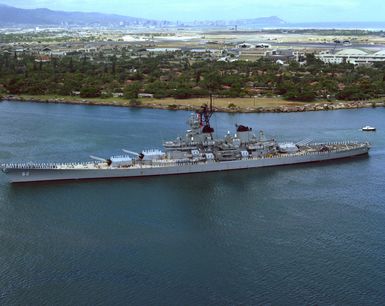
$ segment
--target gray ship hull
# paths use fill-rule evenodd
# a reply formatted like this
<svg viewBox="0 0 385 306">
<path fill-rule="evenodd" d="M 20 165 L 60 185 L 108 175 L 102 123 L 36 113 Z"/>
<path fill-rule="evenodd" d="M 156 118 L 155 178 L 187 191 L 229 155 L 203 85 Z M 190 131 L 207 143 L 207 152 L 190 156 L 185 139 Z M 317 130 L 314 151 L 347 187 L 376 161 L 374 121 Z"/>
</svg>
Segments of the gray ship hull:
<svg viewBox="0 0 385 306">
<path fill-rule="evenodd" d="M 95 179 L 118 178 L 143 177 L 149 176 L 172 175 L 234 170 L 297 164 L 303 163 L 318 162 L 353 157 L 367 154 L 369 150 L 369 146 L 363 145 L 353 149 L 337 151 L 307 153 L 305 154 L 301 153 L 289 154 L 271 157 L 244 159 L 229 161 L 212 161 L 181 164 L 172 164 L 160 166 L 126 167 L 122 167 L 116 168 L 112 167 L 100 169 L 81 169 L 75 168 L 71 169 L 49 168 L 31 168 L 27 167 L 21 168 L 3 167 L 3 170 L 9 178 L 10 182 L 14 183 L 47 181 L 70 180 Z"/>
</svg>

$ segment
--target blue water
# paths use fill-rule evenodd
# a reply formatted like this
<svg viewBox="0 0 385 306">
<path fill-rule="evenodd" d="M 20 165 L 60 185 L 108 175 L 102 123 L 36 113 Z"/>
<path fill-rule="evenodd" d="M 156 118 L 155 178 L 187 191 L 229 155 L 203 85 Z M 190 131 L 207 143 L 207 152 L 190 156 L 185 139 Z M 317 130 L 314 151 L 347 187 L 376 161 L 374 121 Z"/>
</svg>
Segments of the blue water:
<svg viewBox="0 0 385 306">
<path fill-rule="evenodd" d="M 336 140 L 353 139 L 370 141 L 373 146 L 369 157 L 326 163 L 182 176 L 40 184 L 9 185 L 4 175 L 0 175 L 0 305 L 82 304 L 93 305 L 199 305 L 314 304 L 385 305 L 385 108 L 325 112 L 278 114 L 216 114 L 212 124 L 220 136 L 232 130 L 235 123 L 250 125 L 256 130 L 263 128 L 267 135 L 280 139 L 297 141 L 309 137 L 315 140 Z M 144 148 L 160 147 L 163 140 L 173 138 L 185 131 L 188 112 L 71 105 L 1 102 L 0 107 L 0 163 L 19 161 L 68 161 L 87 160 L 90 154 L 106 157 L 120 153 L 122 148 L 138 151 Z M 362 133 L 359 128 L 368 124 L 377 126 L 376 133 Z"/>
</svg>

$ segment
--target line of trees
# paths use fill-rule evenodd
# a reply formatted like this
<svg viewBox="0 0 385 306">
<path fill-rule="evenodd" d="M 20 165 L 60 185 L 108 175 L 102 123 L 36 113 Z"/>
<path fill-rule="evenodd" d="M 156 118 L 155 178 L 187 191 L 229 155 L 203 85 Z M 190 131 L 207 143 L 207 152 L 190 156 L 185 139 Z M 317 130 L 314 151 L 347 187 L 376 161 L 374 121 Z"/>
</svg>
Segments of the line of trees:
<svg viewBox="0 0 385 306">
<path fill-rule="evenodd" d="M 304 101 L 313 101 L 317 99 L 335 98 L 343 100 L 357 100 L 375 98 L 385 95 L 385 63 L 379 63 L 369 67 L 355 67 L 350 64 L 331 65 L 322 63 L 311 54 L 307 54 L 305 66 L 293 61 L 286 65 L 280 65 L 269 59 L 261 59 L 255 62 L 241 61 L 231 63 L 203 60 L 192 62 L 184 53 L 176 52 L 162 55 L 136 58 L 124 53 L 119 56 L 106 56 L 100 53 L 91 58 L 83 55 L 69 55 L 62 57 L 48 57 L 42 58 L 27 54 L 21 55 L 7 53 L 0 55 L 0 94 L 60 95 L 67 96 L 80 93 L 80 97 L 110 97 L 117 92 L 129 99 L 136 99 L 141 92 L 150 93 L 156 98 L 173 97 L 179 99 L 208 96 L 210 92 L 225 97 L 239 97 L 261 95 L 279 95 L 289 100 Z"/>
</svg>

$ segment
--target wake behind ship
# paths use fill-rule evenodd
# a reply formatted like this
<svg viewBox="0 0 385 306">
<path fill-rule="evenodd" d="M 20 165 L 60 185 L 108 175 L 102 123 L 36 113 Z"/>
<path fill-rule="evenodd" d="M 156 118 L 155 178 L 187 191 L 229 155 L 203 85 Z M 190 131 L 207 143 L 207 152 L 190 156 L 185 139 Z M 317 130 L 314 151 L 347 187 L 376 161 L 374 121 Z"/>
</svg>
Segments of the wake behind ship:
<svg viewBox="0 0 385 306">
<path fill-rule="evenodd" d="M 213 136 L 214 130 L 210 125 L 210 119 L 213 113 L 211 102 L 210 106 L 204 105 L 198 112 L 191 114 L 187 122 L 189 127 L 184 136 L 171 141 L 166 141 L 163 145 L 163 151 L 158 149 L 142 151 L 138 153 L 123 149 L 124 155 L 114 156 L 107 159 L 91 156 L 92 161 L 77 163 L 14 163 L 1 165 L 2 170 L 8 177 L 11 183 L 63 180 L 118 178 L 183 174 L 233 170 L 314 162 L 353 157 L 368 154 L 370 147 L 369 143 L 350 141 L 327 143 L 314 143 L 307 139 L 296 143 L 279 143 L 274 139 L 267 139 L 262 130 L 256 135 L 251 128 L 243 125 L 236 125 L 236 133 L 232 136 L 229 132 L 224 138 L 218 139 Z"/>
</svg>

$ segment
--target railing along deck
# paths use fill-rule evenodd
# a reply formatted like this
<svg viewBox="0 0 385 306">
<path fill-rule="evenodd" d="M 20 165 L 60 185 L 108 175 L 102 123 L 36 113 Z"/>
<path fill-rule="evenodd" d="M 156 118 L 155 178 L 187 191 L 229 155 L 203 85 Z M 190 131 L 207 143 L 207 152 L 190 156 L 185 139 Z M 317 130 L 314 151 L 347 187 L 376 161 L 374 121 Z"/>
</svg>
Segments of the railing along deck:
<svg viewBox="0 0 385 306">
<path fill-rule="evenodd" d="M 203 164 L 211 162 L 217 162 L 214 160 L 210 161 L 196 159 L 198 160 L 182 160 L 178 161 L 160 160 L 149 161 L 149 163 L 135 163 L 131 166 L 127 167 L 115 167 L 103 166 L 103 162 L 85 162 L 63 163 L 35 163 L 31 162 L 23 163 L 12 163 L 0 164 L 0 169 L 55 169 L 59 170 L 82 169 L 96 170 L 97 169 L 105 170 L 110 169 L 146 168 L 157 167 L 166 167 L 188 165 Z M 342 152 L 365 147 L 371 147 L 368 142 L 347 141 L 345 142 L 339 142 L 317 143 L 305 146 L 304 150 L 292 153 L 281 153 L 268 155 L 260 157 L 246 157 L 239 160 L 257 160 L 278 158 L 297 157 L 303 156 L 324 155 L 332 153 Z M 329 146 L 327 151 L 310 151 L 318 146 Z M 330 146 L 335 146 L 335 148 L 330 148 Z"/>
</svg>

